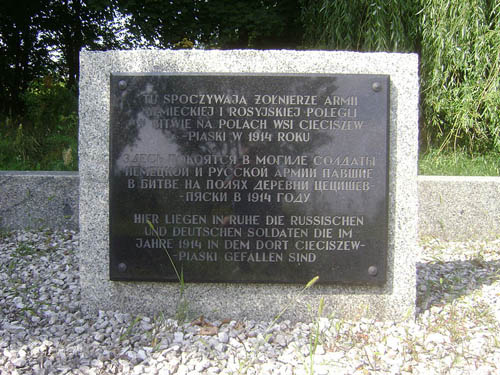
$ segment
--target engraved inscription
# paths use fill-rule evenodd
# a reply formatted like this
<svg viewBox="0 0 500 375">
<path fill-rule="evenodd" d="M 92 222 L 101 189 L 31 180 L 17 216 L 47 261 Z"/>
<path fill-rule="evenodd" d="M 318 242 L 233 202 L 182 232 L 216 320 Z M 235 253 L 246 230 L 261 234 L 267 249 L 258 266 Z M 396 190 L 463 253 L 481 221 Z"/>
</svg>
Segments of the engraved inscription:
<svg viewBox="0 0 500 375">
<path fill-rule="evenodd" d="M 110 158 L 110 276 L 112 280 L 143 280 L 176 281 L 176 276 L 168 255 L 181 270 L 187 282 L 265 282 L 304 283 L 317 275 L 322 283 L 353 283 L 380 284 L 385 283 L 388 217 L 387 207 L 389 95 L 389 77 L 378 75 L 181 75 L 161 74 L 139 75 L 115 73 L 111 75 Z M 370 87 L 379 82 L 381 90 L 375 92 Z M 118 89 L 118 83 L 127 82 L 126 90 Z M 378 273 L 368 272 L 370 266 L 377 266 Z"/>
</svg>

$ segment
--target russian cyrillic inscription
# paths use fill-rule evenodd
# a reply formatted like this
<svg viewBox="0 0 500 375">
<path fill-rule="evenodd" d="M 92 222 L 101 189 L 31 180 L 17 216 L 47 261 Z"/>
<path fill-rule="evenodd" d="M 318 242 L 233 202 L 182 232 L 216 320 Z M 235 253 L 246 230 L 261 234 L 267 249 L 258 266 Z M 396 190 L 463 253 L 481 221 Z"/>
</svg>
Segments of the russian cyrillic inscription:
<svg viewBox="0 0 500 375">
<path fill-rule="evenodd" d="M 176 281 L 177 277 L 169 259 L 169 254 L 187 282 L 268 282 L 305 283 L 317 275 L 322 283 L 348 283 L 381 284 L 386 281 L 389 93 L 389 77 L 382 75 L 227 75 L 112 74 L 111 79 L 110 217 L 110 279 L 115 280 L 143 280 Z"/>
</svg>

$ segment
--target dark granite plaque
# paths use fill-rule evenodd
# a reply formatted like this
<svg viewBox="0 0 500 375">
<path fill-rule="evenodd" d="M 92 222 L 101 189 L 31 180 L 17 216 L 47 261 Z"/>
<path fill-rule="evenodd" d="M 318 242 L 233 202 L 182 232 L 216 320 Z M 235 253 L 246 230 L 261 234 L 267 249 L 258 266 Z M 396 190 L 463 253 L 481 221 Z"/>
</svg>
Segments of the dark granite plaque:
<svg viewBox="0 0 500 375">
<path fill-rule="evenodd" d="M 113 74 L 111 78 L 110 185 L 110 279 L 115 280 L 177 281 L 177 277 L 172 262 L 187 282 L 261 282 L 306 283 L 317 275 L 321 283 L 383 284 L 386 280 L 388 233 L 388 159 L 389 77 L 384 75 L 301 75 Z"/>
</svg>

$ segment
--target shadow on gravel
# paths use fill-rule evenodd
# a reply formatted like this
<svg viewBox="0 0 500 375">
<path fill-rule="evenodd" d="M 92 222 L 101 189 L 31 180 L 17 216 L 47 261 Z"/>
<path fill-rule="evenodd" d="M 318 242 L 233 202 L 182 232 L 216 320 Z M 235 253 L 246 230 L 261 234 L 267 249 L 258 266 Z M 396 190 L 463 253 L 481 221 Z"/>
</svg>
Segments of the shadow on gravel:
<svg viewBox="0 0 500 375">
<path fill-rule="evenodd" d="M 490 285 L 499 280 L 500 280 L 500 260 L 488 261 L 477 259 L 462 261 L 437 261 L 426 263 L 417 263 L 417 303 L 418 315 L 434 306 L 441 306 L 461 297 L 472 294 L 475 290 L 479 289 L 484 285 Z"/>
</svg>

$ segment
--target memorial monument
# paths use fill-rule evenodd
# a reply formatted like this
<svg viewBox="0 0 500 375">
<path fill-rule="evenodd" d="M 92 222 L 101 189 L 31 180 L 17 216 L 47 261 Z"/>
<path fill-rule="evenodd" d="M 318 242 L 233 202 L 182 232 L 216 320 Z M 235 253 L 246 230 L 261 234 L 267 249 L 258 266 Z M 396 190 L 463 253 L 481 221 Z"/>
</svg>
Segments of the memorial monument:
<svg viewBox="0 0 500 375">
<path fill-rule="evenodd" d="M 191 314 L 214 318 L 272 319 L 313 277 L 319 277 L 316 285 L 305 293 L 285 317 L 295 320 L 306 318 L 308 308 L 324 297 L 326 313 L 344 317 L 402 318 L 415 312 L 415 257 L 417 224 L 416 181 L 418 98 L 417 59 L 415 55 L 304 51 L 192 51 L 136 51 L 84 52 L 81 56 L 80 102 L 80 212 L 81 242 L 80 267 L 83 303 L 88 310 L 115 309 L 138 313 L 163 312 L 174 316 L 181 276 L 186 284 L 184 294 Z"/>
</svg>

